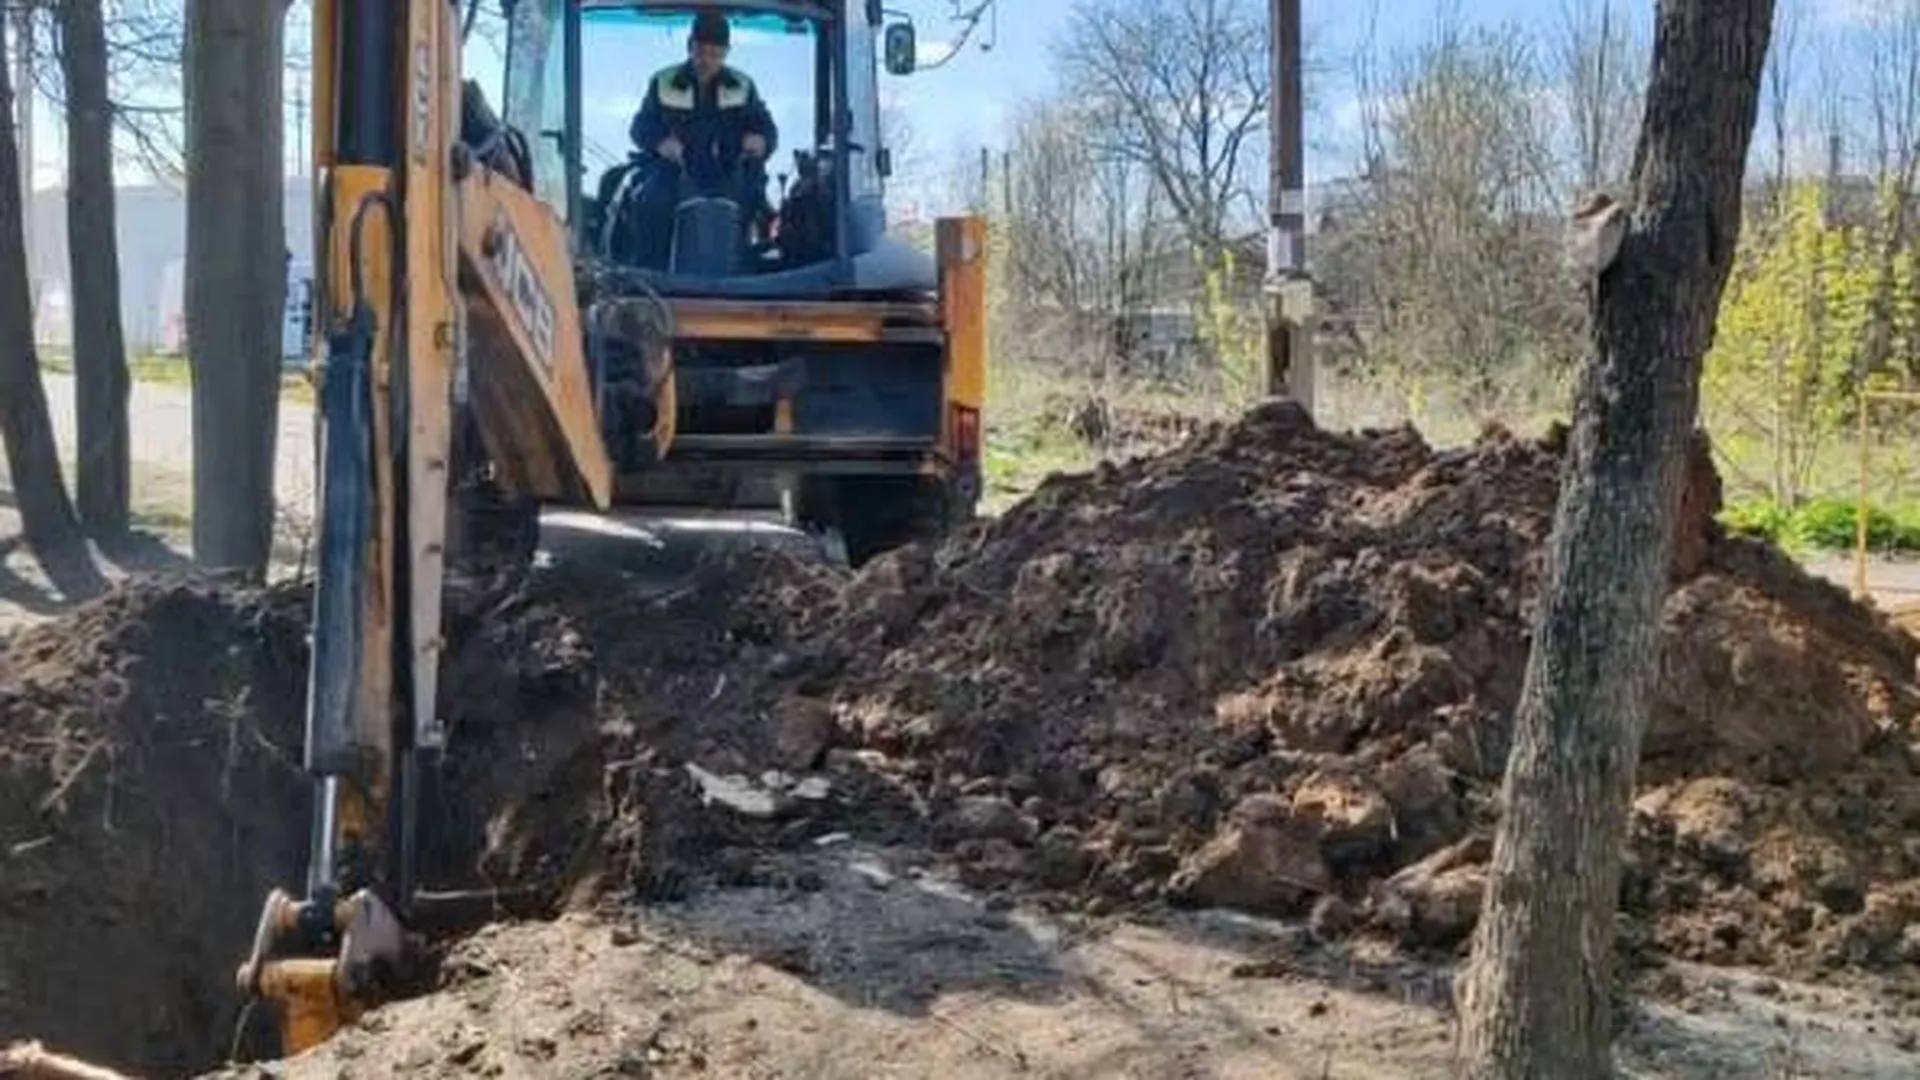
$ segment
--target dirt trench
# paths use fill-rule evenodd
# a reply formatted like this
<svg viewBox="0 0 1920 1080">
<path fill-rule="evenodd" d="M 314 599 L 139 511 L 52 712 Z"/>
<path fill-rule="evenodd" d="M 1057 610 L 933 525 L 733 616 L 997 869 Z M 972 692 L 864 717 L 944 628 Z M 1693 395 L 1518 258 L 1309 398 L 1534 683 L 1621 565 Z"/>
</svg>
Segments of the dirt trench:
<svg viewBox="0 0 1920 1080">
<path fill-rule="evenodd" d="M 305 612 L 284 598 L 181 584 L 139 586 L 115 593 L 56 623 L 25 631 L 0 650 L 0 1041 L 29 1036 L 160 1075 L 182 1075 L 225 1053 L 235 1018 L 233 975 L 268 887 L 298 880 L 304 854 L 308 797 L 298 772 Z"/>
<path fill-rule="evenodd" d="M 67 616 L 0 642 L 0 1044 L 26 1037 L 101 1064 L 155 1077 L 195 1075 L 225 1060 L 249 1018 L 232 982 L 268 890 L 303 881 L 311 810 L 310 782 L 300 769 L 309 591 L 296 585 L 265 589 L 157 578 L 134 582 Z M 462 596 L 448 612 L 449 659 L 441 677 L 444 713 L 454 732 L 447 757 L 431 764 L 424 813 L 423 886 L 438 890 L 502 890 L 514 909 L 554 913 L 611 891 L 670 896 L 712 870 L 704 862 L 715 847 L 752 834 L 699 811 L 693 781 L 663 764 L 677 747 L 649 708 L 692 669 L 702 689 L 727 656 L 727 626 L 704 613 L 726 609 L 726 567 L 702 569 L 676 594 L 645 603 L 589 569 L 506 596 Z M 710 725 L 701 740 L 727 737 Z"/>
</svg>

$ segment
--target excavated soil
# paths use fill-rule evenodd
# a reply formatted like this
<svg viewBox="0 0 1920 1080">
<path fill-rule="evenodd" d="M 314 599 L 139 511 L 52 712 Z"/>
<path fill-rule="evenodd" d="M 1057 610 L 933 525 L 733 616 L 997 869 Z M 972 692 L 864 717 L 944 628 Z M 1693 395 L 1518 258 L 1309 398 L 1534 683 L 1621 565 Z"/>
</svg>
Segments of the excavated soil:
<svg viewBox="0 0 1920 1080">
<path fill-rule="evenodd" d="M 453 746 L 433 785 L 429 883 L 528 890 L 550 909 L 612 897 L 672 898 L 712 886 L 792 886 L 771 851 L 804 849 L 830 831 L 930 854 L 975 888 L 1021 892 L 1059 911 L 1136 911 L 1174 904 L 1306 917 L 1319 938 L 1365 937 L 1446 955 L 1471 928 L 1557 483 L 1561 445 L 1491 431 L 1467 449 L 1434 451 L 1409 429 L 1344 436 L 1316 430 L 1296 408 L 1273 405 L 1153 458 L 1053 480 L 1004 516 L 844 575 L 769 552 L 716 560 L 667 583 L 594 560 L 563 562 L 511 597 L 467 605 L 449 618 L 450 658 L 441 683 Z M 231 1016 L 227 983 L 266 885 L 297 880 L 307 809 L 296 765 L 303 611 L 298 594 L 142 585 L 0 648 L 0 1037 L 30 1033 L 112 1062 L 172 1071 L 213 1061 Z M 1773 551 L 1717 532 L 1717 483 L 1702 447 L 1692 470 L 1664 619 L 1658 704 L 1645 747 L 1623 903 L 1631 952 L 1809 973 L 1837 969 L 1913 976 L 1920 945 L 1920 772 L 1915 771 L 1916 643 Z M 192 1005 L 186 1018 L 152 1012 L 155 985 Z M 92 1016 L 154 1017 L 105 1031 Z M 713 786 L 736 773 L 746 798 Z"/>
<path fill-rule="evenodd" d="M 1318 431 L 1292 406 L 1269 406 L 1166 455 L 1050 482 L 1016 509 L 937 548 L 908 549 L 870 567 L 830 605 L 812 605 L 806 634 L 811 701 L 835 717 L 834 740 L 912 792 L 976 883 L 1038 883 L 1100 908 L 1170 901 L 1312 917 L 1320 929 L 1379 928 L 1411 944 L 1454 945 L 1470 928 L 1553 507 L 1561 446 L 1491 431 L 1467 449 L 1435 453 L 1410 430 L 1344 436 Z M 1634 920 L 1630 942 L 1712 962 L 1888 968 L 1920 961 L 1920 843 L 1920 778 L 1914 770 L 1915 642 L 1773 551 L 1717 532 L 1718 483 L 1702 445 L 1691 470 L 1664 619 L 1658 702 L 1645 747 L 1625 903 Z"/>
<path fill-rule="evenodd" d="M 137 581 L 65 617 L 0 640 L 0 1045 L 24 1037 L 143 1075 L 194 1075 L 226 1058 L 247 1018 L 232 983 L 268 890 L 303 881 L 312 796 L 300 767 L 309 590 L 297 585 L 262 589 L 180 581 Z M 608 892 L 671 897 L 700 882 L 752 880 L 741 861 L 714 854 L 781 844 L 783 832 L 704 811 L 680 760 L 725 760 L 730 728 L 705 716 L 728 682 L 724 672 L 753 627 L 715 614 L 741 610 L 729 583 L 755 576 L 723 562 L 659 588 L 585 568 L 540 581 L 509 597 L 462 593 L 448 611 L 449 660 L 442 674 L 443 711 L 453 730 L 449 751 L 425 775 L 422 885 L 433 891 L 497 891 L 501 915 L 553 912 Z"/>
<path fill-rule="evenodd" d="M 115 1063 L 177 1075 L 226 1050 L 235 1018 L 233 976 L 268 888 L 299 880 L 308 802 L 299 775 L 304 611 L 287 600 L 202 586 L 148 584 L 118 592 L 60 621 L 26 631 L 0 649 L 0 1039 L 25 1034 L 84 1049 Z"/>
</svg>

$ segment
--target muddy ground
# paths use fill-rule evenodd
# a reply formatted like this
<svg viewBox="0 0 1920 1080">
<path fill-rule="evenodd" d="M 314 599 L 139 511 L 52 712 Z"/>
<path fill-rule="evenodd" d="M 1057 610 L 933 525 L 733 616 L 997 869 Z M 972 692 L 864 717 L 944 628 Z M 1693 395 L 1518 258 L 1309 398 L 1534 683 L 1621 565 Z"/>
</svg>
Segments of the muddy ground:
<svg viewBox="0 0 1920 1080">
<path fill-rule="evenodd" d="M 682 901 L 570 915 L 551 923 L 493 927 L 461 945 L 449 964 L 446 992 L 397 1006 L 280 1073 L 291 1080 L 345 1076 L 759 1078 L 828 1077 L 1078 1078 L 1324 1080 L 1424 1080 L 1445 1073 L 1451 1037 L 1448 967 L 1356 946 L 1316 944 L 1299 926 L 1208 911 L 1120 921 L 1007 906 L 928 870 L 918 852 L 867 848 L 851 841 L 779 858 L 778 882 L 713 891 Z M 1620 1051 L 1623 1077 L 1815 1077 L 1850 1080 L 1911 1075 L 1915 1064 L 1900 1027 L 1863 996 L 1844 990 L 1676 965 L 1624 1019 Z"/>
<path fill-rule="evenodd" d="M 1278 1052 L 1304 1075 L 1429 1075 L 1445 1043 L 1445 974 L 1471 928 L 1561 449 L 1493 432 L 1466 449 L 1436 453 L 1410 431 L 1329 435 L 1283 405 L 1201 433 L 1177 452 L 1050 483 L 1002 517 L 847 575 L 773 551 L 707 560 L 666 581 L 611 559 L 564 560 L 512 594 L 458 597 L 442 686 L 454 743 L 437 774 L 429 884 L 532 889 L 566 920 L 492 929 L 457 950 L 443 992 L 384 1013 L 313 1064 L 389 1074 L 860 1076 L 945 1065 L 940 1075 L 1235 1075 Z M 1772 551 L 1718 535 L 1711 468 L 1691 478 L 1665 617 L 1660 692 L 1633 827 L 1621 946 L 1646 1003 L 1623 1014 L 1623 1044 L 1648 1075 L 1749 1076 L 1755 1062 L 1814 1051 L 1819 1076 L 1908 1076 L 1920 1012 L 1920 775 L 1915 769 L 1916 643 Z M 233 1024 L 230 977 L 266 886 L 297 880 L 307 813 L 297 763 L 304 598 L 297 586 L 258 591 L 145 581 L 70 617 L 19 634 L 0 653 L 0 1038 L 17 1032 L 160 1076 L 214 1065 Z M 1236 938 L 1196 934 L 1225 911 L 1285 925 Z M 851 858 L 884 851 L 888 870 Z"/>
</svg>

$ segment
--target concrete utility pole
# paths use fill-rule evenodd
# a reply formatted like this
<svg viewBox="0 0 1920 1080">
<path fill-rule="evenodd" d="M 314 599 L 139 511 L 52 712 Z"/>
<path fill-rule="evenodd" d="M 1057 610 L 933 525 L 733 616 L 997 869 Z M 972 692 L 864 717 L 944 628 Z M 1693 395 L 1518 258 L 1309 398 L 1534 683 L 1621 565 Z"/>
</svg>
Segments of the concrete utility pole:
<svg viewBox="0 0 1920 1080">
<path fill-rule="evenodd" d="M 1306 269 L 1301 0 L 1270 0 L 1270 35 L 1273 75 L 1270 96 L 1270 152 L 1268 264 L 1265 285 L 1268 302 L 1268 394 L 1289 396 L 1311 412 L 1314 406 L 1314 369 L 1311 353 L 1312 285 Z"/>
</svg>

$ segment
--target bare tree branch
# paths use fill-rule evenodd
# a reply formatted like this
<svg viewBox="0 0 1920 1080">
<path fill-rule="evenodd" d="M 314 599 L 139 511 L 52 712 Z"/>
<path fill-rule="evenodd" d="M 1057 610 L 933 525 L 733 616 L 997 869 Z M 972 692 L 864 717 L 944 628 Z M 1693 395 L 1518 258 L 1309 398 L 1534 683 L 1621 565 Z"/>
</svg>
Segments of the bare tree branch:
<svg viewBox="0 0 1920 1080">
<path fill-rule="evenodd" d="M 1096 143 L 1101 155 L 1126 159 L 1147 169 L 1192 246 L 1210 261 L 1225 249 L 1235 204 L 1251 205 L 1250 160 L 1264 131 L 1270 82 L 1267 66 L 1263 6 L 1243 0 L 1082 0 L 1055 52 L 1072 97 L 1114 120 Z"/>
</svg>

